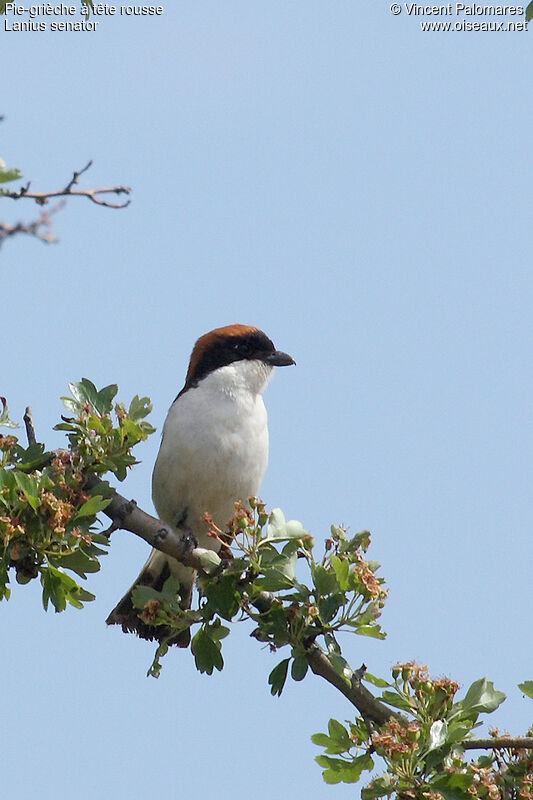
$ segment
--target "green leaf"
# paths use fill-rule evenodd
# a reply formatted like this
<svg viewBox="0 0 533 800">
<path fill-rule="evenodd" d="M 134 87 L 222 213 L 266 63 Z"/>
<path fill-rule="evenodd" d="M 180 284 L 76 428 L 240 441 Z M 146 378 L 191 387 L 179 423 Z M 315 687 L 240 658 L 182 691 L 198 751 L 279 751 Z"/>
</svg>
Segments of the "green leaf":
<svg viewBox="0 0 533 800">
<path fill-rule="evenodd" d="M 395 793 L 395 789 L 392 783 L 391 775 L 388 772 L 374 779 L 368 787 L 362 788 L 361 793 L 361 800 L 375 800 L 375 798 L 379 798 L 385 796 L 390 796 Z"/>
<path fill-rule="evenodd" d="M 98 393 L 94 384 L 89 380 L 83 377 L 80 382 L 74 383 L 69 382 L 69 387 L 73 397 L 77 402 L 79 408 L 88 405 L 97 411 L 96 407 L 98 400 Z"/>
<path fill-rule="evenodd" d="M 329 748 L 332 743 L 330 738 L 327 734 L 323 733 L 317 733 L 311 736 L 311 741 L 318 746 Z"/>
<path fill-rule="evenodd" d="M 107 414 L 112 411 L 113 401 L 118 391 L 118 386 L 114 383 L 103 388 L 97 392 L 97 409 L 100 414 Z"/>
<path fill-rule="evenodd" d="M 76 426 L 69 423 L 63 422 L 56 424 L 53 428 L 53 430 L 64 431 L 75 432 L 79 429 Z M 61 398 L 66 406 L 67 398 Z"/>
<path fill-rule="evenodd" d="M 196 668 L 202 673 L 212 674 L 213 669 L 222 670 L 223 666 L 223 659 L 220 650 L 220 644 L 216 642 L 209 636 L 206 628 L 202 627 L 194 636 L 191 643 L 191 649 L 195 658 Z"/>
<path fill-rule="evenodd" d="M 518 688 L 526 695 L 531 698 L 533 698 L 533 681 L 529 680 L 518 685 Z"/>
<path fill-rule="evenodd" d="M 298 656 L 292 661 L 291 671 L 291 675 L 294 681 L 300 681 L 304 679 L 307 673 L 309 664 L 307 660 L 304 656 Z"/>
<path fill-rule="evenodd" d="M 10 428 L 17 428 L 20 426 L 18 424 L 12 421 L 9 417 L 9 412 L 6 399 L 5 397 L 0 397 L 0 401 L 2 405 L 2 410 L 0 413 L 0 426 Z"/>
<path fill-rule="evenodd" d="M 212 623 L 207 626 L 207 628 L 210 637 L 213 641 L 218 642 L 228 636 L 231 630 L 227 627 L 222 625 L 219 619 L 215 619 Z"/>
<path fill-rule="evenodd" d="M 262 540 L 260 544 L 277 541 L 301 540 L 309 536 L 308 532 L 305 530 L 300 522 L 295 520 L 287 521 L 281 509 L 277 508 L 271 512 L 266 532 L 266 537 Z"/>
<path fill-rule="evenodd" d="M 145 418 L 152 410 L 152 403 L 148 397 L 139 398 L 137 395 L 131 401 L 128 413 L 129 416 L 133 421 L 138 422 Z"/>
<path fill-rule="evenodd" d="M 476 681 L 470 686 L 464 699 L 457 704 L 465 711 L 470 713 L 491 712 L 495 710 L 506 699 L 506 695 L 502 692 L 494 689 L 494 684 L 485 678 L 481 678 Z"/>
<path fill-rule="evenodd" d="M 430 727 L 429 736 L 429 750 L 439 749 L 447 740 L 448 728 L 446 721 L 442 720 L 435 720 Z"/>
<path fill-rule="evenodd" d="M 411 706 L 408 701 L 401 696 L 394 692 L 385 690 L 382 694 L 380 699 L 387 704 L 400 709 L 408 711 L 411 710 Z"/>
<path fill-rule="evenodd" d="M 359 635 L 369 636 L 374 638 L 381 639 L 386 639 L 386 635 L 381 629 L 380 625 L 361 625 L 355 629 L 355 633 Z"/>
<path fill-rule="evenodd" d="M 231 576 L 221 576 L 218 580 L 207 582 L 203 589 L 204 596 L 206 596 L 213 611 L 229 621 L 233 618 L 240 608 L 240 596 L 235 587 L 235 579 Z"/>
<path fill-rule="evenodd" d="M 311 569 L 312 573 L 313 581 L 319 595 L 324 596 L 339 591 L 339 585 L 335 573 L 329 571 L 320 565 L 313 565 Z"/>
<path fill-rule="evenodd" d="M 533 0 L 528 5 L 526 9 L 525 14 L 526 22 L 530 21 L 533 17 Z"/>
<path fill-rule="evenodd" d="M 53 561 L 64 569 L 68 569 L 74 572 L 84 579 L 87 577 L 87 573 L 97 573 L 100 569 L 100 563 L 95 559 L 91 558 L 85 553 L 80 548 L 72 553 L 61 557 L 54 557 Z"/>
<path fill-rule="evenodd" d="M 15 469 L 13 473 L 17 486 L 23 493 L 30 506 L 35 510 L 39 509 L 40 504 L 38 484 L 36 479 L 34 476 L 26 474 Z"/>
<path fill-rule="evenodd" d="M 390 683 L 383 679 L 375 676 L 365 671 L 362 679 L 368 682 L 379 688 L 389 687 Z"/>
<path fill-rule="evenodd" d="M 295 552 L 288 555 L 284 554 L 279 554 L 273 547 L 272 550 L 263 550 L 261 558 L 261 569 L 263 576 L 259 577 L 255 582 L 257 586 L 266 591 L 278 591 L 292 588 L 294 585 L 295 572 L 297 561 L 297 553 Z"/>
<path fill-rule="evenodd" d="M 132 590 L 131 596 L 134 607 L 140 610 L 144 609 L 145 605 L 150 601 L 154 601 L 161 602 L 161 593 L 149 586 L 137 585 Z"/>
<path fill-rule="evenodd" d="M 44 609 L 48 610 L 49 601 L 51 600 L 57 612 L 64 610 L 66 606 L 65 594 L 62 588 L 61 582 L 51 568 L 42 570 L 41 579 L 41 583 L 43 590 L 42 600 Z"/>
<path fill-rule="evenodd" d="M 291 660 L 288 658 L 281 661 L 271 672 L 268 679 L 268 683 L 271 687 L 271 694 L 274 696 L 280 696 L 283 690 L 287 676 L 289 661 Z"/>
<path fill-rule="evenodd" d="M 175 599 L 179 592 L 180 586 L 180 582 L 175 576 L 171 576 L 166 579 L 161 590 L 161 595 L 167 600 L 171 602 Z"/>
<path fill-rule="evenodd" d="M 83 602 L 94 600 L 94 595 L 81 588 L 76 582 L 61 569 L 51 565 L 41 570 L 41 582 L 43 589 L 43 606 L 47 611 L 50 600 L 53 604 L 56 612 L 61 612 L 66 608 L 67 602 L 72 605 L 78 608 L 83 608 Z"/>
<path fill-rule="evenodd" d="M 217 570 L 221 563 L 221 559 L 215 552 L 210 550 L 207 550 L 200 555 L 200 560 L 202 568 L 207 574 L 211 574 Z"/>
<path fill-rule="evenodd" d="M 453 721 L 448 724 L 448 731 L 445 742 L 449 744 L 462 741 L 469 733 L 473 726 L 473 722 L 469 720 L 458 722 Z"/>
<path fill-rule="evenodd" d="M 163 639 L 159 645 L 154 656 L 154 659 L 147 673 L 147 677 L 152 676 L 150 677 L 159 678 L 161 673 L 162 665 L 160 660 L 168 652 L 169 646 L 167 640 Z"/>
<path fill-rule="evenodd" d="M 362 771 L 373 769 L 374 764 L 372 758 L 367 754 L 355 758 L 350 762 L 343 759 L 335 758 L 328 756 L 317 756 L 315 759 L 320 766 L 325 767 L 323 774 L 324 781 L 329 784 L 334 784 L 342 782 L 349 783 L 354 783 L 359 781 Z"/>
<path fill-rule="evenodd" d="M 1 184 L 21 179 L 23 176 L 19 169 L 14 168 L 10 169 L 5 169 L 5 163 L 0 164 L 0 184 Z M 6 3 L 7 5 L 8 0 L 3 0 L 0 4 L 0 14 L 5 13 Z"/>
<path fill-rule="evenodd" d="M 76 414 L 80 412 L 81 408 L 81 404 L 76 400 L 68 396 L 62 396 L 61 399 L 66 409 Z"/>
<path fill-rule="evenodd" d="M 344 594 L 335 594 L 328 597 L 319 599 L 318 604 L 320 619 L 323 623 L 328 623 L 333 620 L 345 600 Z"/>
<path fill-rule="evenodd" d="M 330 738 L 338 744 L 343 746 L 344 750 L 348 750 L 352 744 L 347 730 L 337 719 L 330 718 L 328 725 L 328 731 Z"/>
<path fill-rule="evenodd" d="M 266 531 L 266 537 L 264 541 L 283 541 L 285 537 L 286 520 L 283 511 L 278 508 L 272 510 Z"/>
<path fill-rule="evenodd" d="M 340 526 L 332 524 L 330 528 L 331 535 L 334 541 L 345 541 L 347 538 L 347 534 L 346 529 Z"/>
<path fill-rule="evenodd" d="M 326 754 L 331 755 L 339 755 L 346 752 L 352 744 L 349 741 L 348 748 L 343 741 L 338 741 L 323 733 L 319 733 L 312 736 L 311 739 L 313 743 L 326 748 Z"/>
<path fill-rule="evenodd" d="M 16 484 L 14 475 L 16 470 L 10 469 L 0 468 L 0 489 L 4 489 L 13 490 L 16 488 Z"/>
<path fill-rule="evenodd" d="M 340 590 L 344 592 L 349 589 L 349 572 L 350 566 L 348 561 L 337 556 L 333 555 L 330 560 L 332 566 L 334 570 Z"/>
<path fill-rule="evenodd" d="M 91 517 L 96 515 L 100 511 L 106 508 L 110 503 L 112 499 L 105 499 L 99 495 L 94 495 L 82 505 L 76 514 L 76 519 L 84 517 Z"/>
<path fill-rule="evenodd" d="M 370 531 L 361 531 L 351 539 L 346 541 L 341 541 L 339 549 L 342 553 L 347 552 L 353 553 L 359 549 L 361 549 L 365 552 L 367 551 L 370 544 Z"/>
<path fill-rule="evenodd" d="M 438 774 L 428 785 L 431 789 L 440 793 L 447 800 L 467 800 L 468 797 L 471 800 L 472 796 L 467 790 L 473 784 L 473 775 L 470 773 L 463 773 L 457 772 L 450 774 Z"/>
<path fill-rule="evenodd" d="M 19 453 L 17 464 L 17 469 L 29 472 L 40 468 L 50 462 L 52 454 L 44 451 L 44 444 L 36 443 L 27 448 L 27 449 Z"/>
</svg>

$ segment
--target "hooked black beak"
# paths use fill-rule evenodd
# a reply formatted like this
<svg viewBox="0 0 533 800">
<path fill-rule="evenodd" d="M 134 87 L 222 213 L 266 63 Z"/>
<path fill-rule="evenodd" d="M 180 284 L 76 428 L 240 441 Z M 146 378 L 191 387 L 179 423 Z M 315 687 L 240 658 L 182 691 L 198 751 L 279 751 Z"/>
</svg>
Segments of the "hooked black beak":
<svg viewBox="0 0 533 800">
<path fill-rule="evenodd" d="M 275 350 L 264 357 L 263 360 L 265 363 L 271 366 L 283 366 L 294 365 L 296 363 L 292 357 L 284 352 Z"/>
</svg>

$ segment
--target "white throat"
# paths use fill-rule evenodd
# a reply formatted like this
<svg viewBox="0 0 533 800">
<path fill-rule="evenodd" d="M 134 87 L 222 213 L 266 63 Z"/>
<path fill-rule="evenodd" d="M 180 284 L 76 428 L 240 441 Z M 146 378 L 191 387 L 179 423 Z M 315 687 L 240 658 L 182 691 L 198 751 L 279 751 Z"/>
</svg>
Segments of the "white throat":
<svg viewBox="0 0 533 800">
<path fill-rule="evenodd" d="M 263 393 L 273 374 L 273 367 L 259 360 L 241 360 L 215 370 L 200 381 L 199 386 L 206 389 L 217 390 L 229 396 L 234 397 L 240 394 L 247 393 L 253 395 L 259 395 Z"/>
</svg>

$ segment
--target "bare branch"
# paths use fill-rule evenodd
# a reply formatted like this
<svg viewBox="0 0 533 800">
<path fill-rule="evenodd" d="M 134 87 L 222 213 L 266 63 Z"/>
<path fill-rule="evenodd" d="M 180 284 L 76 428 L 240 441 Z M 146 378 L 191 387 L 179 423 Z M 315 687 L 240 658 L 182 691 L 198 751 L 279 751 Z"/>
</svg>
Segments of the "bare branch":
<svg viewBox="0 0 533 800">
<path fill-rule="evenodd" d="M 29 223 L 19 222 L 13 225 L 5 223 L 0 223 L 0 247 L 7 238 L 21 233 L 30 235 L 47 244 L 54 243 L 58 241 L 56 236 L 52 233 L 52 226 L 51 217 L 64 207 L 64 202 L 60 202 L 55 206 L 47 210 L 43 210 L 40 216 L 35 220 Z"/>
<path fill-rule="evenodd" d="M 460 742 L 460 746 L 465 750 L 480 749 L 502 749 L 523 750 L 521 749 L 533 750 L 533 737 L 523 737 L 519 738 L 503 737 L 491 737 L 483 739 L 483 738 L 467 740 Z"/>
<path fill-rule="evenodd" d="M 33 199 L 40 205 L 45 205 L 51 198 L 58 197 L 74 196 L 85 197 L 95 204 L 106 207 L 117 209 L 127 207 L 132 200 L 128 200 L 122 203 L 114 203 L 101 199 L 100 195 L 116 194 L 114 195 L 131 194 L 131 188 L 124 186 L 106 187 L 97 189 L 83 190 L 76 190 L 72 188 L 78 184 L 79 177 L 91 167 L 93 163 L 91 159 L 82 169 L 74 172 L 72 177 L 63 189 L 50 192 L 30 192 L 30 182 L 16 191 L 1 190 L 0 196 L 17 200 L 23 198 Z"/>
<path fill-rule="evenodd" d="M 25 413 L 23 419 L 25 424 L 27 437 L 29 446 L 36 444 L 36 438 L 33 420 L 32 410 L 30 406 L 25 408 Z"/>
</svg>

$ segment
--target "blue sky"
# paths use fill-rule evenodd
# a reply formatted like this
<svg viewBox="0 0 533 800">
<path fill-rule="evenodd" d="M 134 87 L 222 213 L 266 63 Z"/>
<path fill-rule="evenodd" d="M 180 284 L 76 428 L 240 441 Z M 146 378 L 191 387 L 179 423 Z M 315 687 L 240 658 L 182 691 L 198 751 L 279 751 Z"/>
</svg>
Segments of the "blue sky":
<svg viewBox="0 0 533 800">
<path fill-rule="evenodd" d="M 492 720 L 504 730 L 522 733 L 531 722 L 533 708 L 515 686 L 531 675 L 532 371 L 531 170 L 528 155 L 531 126 L 532 33 L 424 33 L 414 16 L 390 14 L 388 2 L 211 0 L 167 4 L 161 18 L 101 18 L 96 33 L 0 32 L 0 64 L 3 74 L 0 156 L 20 169 L 36 190 L 59 188 L 91 158 L 95 161 L 82 186 L 130 184 L 134 191 L 130 208 L 113 212 L 73 198 L 54 222 L 61 243 L 48 246 L 19 236 L 1 250 L 5 366 L 0 387 L 17 419 L 31 403 L 38 433 L 52 447 L 62 443 L 54 432 L 67 382 L 87 375 L 99 386 L 116 381 L 125 400 L 137 393 L 152 397 L 157 428 L 183 381 L 193 340 L 210 328 L 235 321 L 259 325 L 297 361 L 297 367 L 277 374 L 265 397 L 270 416 L 271 456 L 262 496 L 323 539 L 333 521 L 373 532 L 372 556 L 381 562 L 391 593 L 382 621 L 387 641 L 350 638 L 343 643 L 348 660 L 385 676 L 395 661 L 414 659 L 467 685 L 485 674 L 510 698 Z M 312 676 L 272 699 L 266 678 L 280 657 L 260 649 L 241 625 L 224 644 L 225 670 L 211 677 L 197 675 L 189 652 L 170 652 L 159 681 L 145 678 L 154 647 L 104 625 L 106 615 L 138 572 L 149 548 L 130 534 L 117 531 L 101 572 L 89 581 L 98 599 L 83 612 L 43 613 L 38 584 L 14 588 L 11 602 L 2 606 L 3 782 L 6 797 L 51 799 L 74 789 L 79 800 L 216 794 L 223 798 L 353 798 L 353 786 L 325 787 L 309 736 L 325 727 L 329 717 L 349 718 L 352 710 L 335 690 Z M 150 511 L 150 476 L 158 445 L 158 434 L 138 450 L 143 462 L 128 476 L 122 491 Z M 1 203 L 0 218 L 11 221 L 39 214 L 36 205 L 5 200 Z"/>
</svg>

